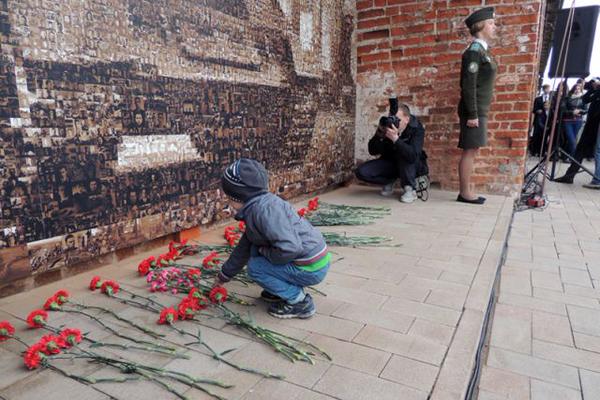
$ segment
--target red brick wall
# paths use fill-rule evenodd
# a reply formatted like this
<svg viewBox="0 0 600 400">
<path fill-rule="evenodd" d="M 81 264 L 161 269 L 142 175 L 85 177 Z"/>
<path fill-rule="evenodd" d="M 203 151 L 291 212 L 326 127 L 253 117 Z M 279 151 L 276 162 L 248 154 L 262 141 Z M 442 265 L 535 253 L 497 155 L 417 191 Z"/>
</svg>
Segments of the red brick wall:
<svg viewBox="0 0 600 400">
<path fill-rule="evenodd" d="M 479 192 L 508 193 L 518 191 L 523 177 L 531 102 L 534 96 L 539 48 L 539 36 L 542 0 L 434 0 L 430 1 L 390 0 L 359 0 L 357 4 L 357 114 L 356 158 L 359 162 L 368 158 L 366 144 L 380 115 L 386 111 L 388 94 L 396 93 L 426 125 L 426 149 L 428 153 L 432 180 L 441 183 L 442 188 L 452 190 L 458 187 L 457 165 L 461 150 L 456 148 L 458 140 L 458 118 L 456 112 L 459 96 L 459 79 L 461 54 L 471 40 L 463 20 L 474 10 L 483 6 L 495 5 L 499 37 L 492 51 L 499 65 L 495 96 L 489 117 L 489 146 L 481 149 L 476 164 L 473 182 Z"/>
</svg>

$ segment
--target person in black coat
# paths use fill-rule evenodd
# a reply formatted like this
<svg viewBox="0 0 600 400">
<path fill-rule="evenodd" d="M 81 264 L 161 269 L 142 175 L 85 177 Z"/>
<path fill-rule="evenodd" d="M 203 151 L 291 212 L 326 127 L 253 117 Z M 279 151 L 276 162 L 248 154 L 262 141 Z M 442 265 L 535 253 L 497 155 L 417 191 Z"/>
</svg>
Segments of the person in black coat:
<svg viewBox="0 0 600 400">
<path fill-rule="evenodd" d="M 579 164 L 581 164 L 584 158 L 589 158 L 594 156 L 594 152 L 598 135 L 598 131 L 600 123 L 600 78 L 595 78 L 586 84 L 587 93 L 584 94 L 582 98 L 584 104 L 589 104 L 587 120 L 580 139 L 576 146 L 574 158 L 578 163 L 572 162 L 565 174 L 565 175 L 554 180 L 555 182 L 572 184 L 575 176 L 579 172 L 580 168 Z"/>
<path fill-rule="evenodd" d="M 416 198 L 415 192 L 417 174 L 423 169 L 421 157 L 423 148 L 425 130 L 421 123 L 415 116 L 411 115 L 408 106 L 401 104 L 395 115 L 399 121 L 398 126 L 378 126 L 376 133 L 370 140 L 368 144 L 369 153 L 374 156 L 380 156 L 380 158 L 366 162 L 359 167 L 356 172 L 357 178 L 366 182 L 383 185 L 382 195 L 389 196 L 393 194 L 393 184 L 398 178 L 401 182 L 404 192 L 400 200 L 406 203 L 412 203 Z"/>
<path fill-rule="evenodd" d="M 544 135 L 548 113 L 551 101 L 550 84 L 543 85 L 543 91 L 541 95 L 535 98 L 533 109 L 534 116 L 533 133 L 529 143 L 529 151 L 532 156 L 540 156 L 544 154 L 546 145 L 544 143 L 544 147 L 542 150 L 542 142 L 544 139 Z"/>
</svg>

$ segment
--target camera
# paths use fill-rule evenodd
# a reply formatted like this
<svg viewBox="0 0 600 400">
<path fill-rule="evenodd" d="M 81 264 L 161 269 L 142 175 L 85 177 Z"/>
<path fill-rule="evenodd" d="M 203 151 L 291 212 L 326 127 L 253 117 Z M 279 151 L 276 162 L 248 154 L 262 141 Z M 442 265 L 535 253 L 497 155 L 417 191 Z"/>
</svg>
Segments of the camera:
<svg viewBox="0 0 600 400">
<path fill-rule="evenodd" d="M 597 79 L 592 79 L 584 84 L 584 90 L 591 91 L 598 90 L 595 86 L 594 84 L 599 85 L 600 85 L 600 79 L 599 79 L 595 78 Z"/>
<path fill-rule="evenodd" d="M 379 126 L 381 127 L 390 128 L 394 125 L 397 129 L 399 126 L 400 121 L 398 117 L 394 115 L 389 115 L 391 116 L 382 116 L 379 121 Z"/>
<path fill-rule="evenodd" d="M 396 115 L 399 109 L 398 97 L 389 97 L 389 116 L 382 116 L 379 121 L 379 126 L 382 127 L 391 128 L 392 126 L 399 127 L 400 120 Z"/>
</svg>

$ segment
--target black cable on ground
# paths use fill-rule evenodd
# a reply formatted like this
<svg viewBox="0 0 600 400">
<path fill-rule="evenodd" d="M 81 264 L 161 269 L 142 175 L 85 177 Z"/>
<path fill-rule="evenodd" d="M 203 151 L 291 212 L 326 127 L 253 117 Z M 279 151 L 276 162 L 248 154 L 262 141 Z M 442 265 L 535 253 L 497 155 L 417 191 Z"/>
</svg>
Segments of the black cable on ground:
<svg viewBox="0 0 600 400">
<path fill-rule="evenodd" d="M 475 362 L 467 388 L 465 396 L 465 400 L 473 400 L 478 392 L 478 386 L 483 360 L 484 351 L 489 334 L 491 330 L 491 324 L 494 312 L 496 301 L 496 296 L 498 292 L 502 267 L 504 265 L 508 251 L 508 243 L 512 229 L 515 213 L 517 212 L 516 207 L 513 211 L 505 238 L 501 255 L 496 271 L 492 288 L 484 316 L 482 328 L 480 334 L 479 341 L 475 357 Z"/>
</svg>

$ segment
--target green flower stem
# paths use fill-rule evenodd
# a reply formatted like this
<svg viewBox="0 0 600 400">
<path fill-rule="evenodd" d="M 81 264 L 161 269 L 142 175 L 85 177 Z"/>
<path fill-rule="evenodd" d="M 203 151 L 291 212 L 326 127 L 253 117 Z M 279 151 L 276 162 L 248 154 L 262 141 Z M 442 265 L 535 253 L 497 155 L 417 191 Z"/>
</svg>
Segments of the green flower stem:
<svg viewBox="0 0 600 400">
<path fill-rule="evenodd" d="M 169 392 L 173 394 L 179 398 L 183 400 L 190 400 L 185 395 L 180 393 L 168 384 L 154 377 L 147 373 L 142 371 L 138 371 L 137 373 L 148 380 L 157 384 L 162 387 Z"/>
<path fill-rule="evenodd" d="M 138 380 L 138 377 L 120 377 L 98 378 L 90 378 L 70 373 L 64 370 L 49 363 L 45 365 L 50 369 L 60 373 L 67 377 L 86 384 L 91 385 L 98 383 L 123 383 L 129 381 Z M 55 357 L 51 357 L 51 359 L 62 359 Z"/>
<path fill-rule="evenodd" d="M 182 335 L 186 335 L 192 337 L 198 341 L 191 344 L 199 344 L 206 348 L 209 352 L 210 351 L 215 359 L 224 363 L 240 371 L 251 373 L 262 376 L 267 378 L 282 379 L 286 378 L 282 375 L 273 374 L 269 372 L 266 372 L 251 368 L 242 366 L 224 358 L 210 346 L 205 342 L 201 338 L 199 334 L 196 335 L 179 328 L 173 324 L 169 324 L 173 329 Z"/>
<path fill-rule="evenodd" d="M 243 318 L 237 313 L 230 310 L 223 304 L 216 305 L 223 312 L 223 316 L 230 324 L 235 325 L 245 330 L 253 335 L 279 352 L 292 361 L 303 361 L 315 364 L 311 356 L 315 354 L 306 351 L 298 346 L 303 346 L 317 350 L 322 355 L 328 359 L 332 359 L 327 354 L 310 343 L 284 335 L 274 331 L 259 326 L 254 323 Z"/>
<path fill-rule="evenodd" d="M 102 320 L 90 314 L 83 311 L 79 310 L 69 309 L 71 310 L 62 312 L 70 312 L 83 315 L 93 320 L 102 326 L 106 330 L 110 332 L 114 335 L 119 337 L 130 341 L 140 345 L 144 345 L 149 347 L 149 348 L 162 350 L 163 351 L 170 352 L 170 354 L 174 354 L 177 350 L 174 348 L 161 345 L 150 342 L 144 340 L 136 339 L 120 334 L 118 331 L 104 323 Z"/>
<path fill-rule="evenodd" d="M 137 307 L 146 309 L 150 311 L 160 311 L 160 309 L 156 309 L 153 305 L 147 302 L 145 304 L 141 302 L 136 301 L 136 300 L 124 298 L 113 294 L 111 297 L 118 299 L 121 303 Z"/>
<path fill-rule="evenodd" d="M 77 307 L 94 310 L 98 310 L 102 312 L 110 315 L 114 318 L 144 333 L 157 339 L 166 336 L 150 329 L 137 324 L 127 319 L 120 316 L 111 310 L 104 307 L 90 305 L 86 305 L 72 301 L 69 302 L 77 306 Z M 75 311 L 75 310 L 68 308 L 63 308 L 63 310 L 68 312 Z"/>
<path fill-rule="evenodd" d="M 114 343 L 100 342 L 89 339 L 93 343 L 89 348 L 104 347 L 112 347 L 117 348 L 123 350 L 140 350 L 142 351 L 158 353 L 170 356 L 174 358 L 183 359 L 190 359 L 190 356 L 182 353 L 175 352 L 154 348 L 147 347 L 145 346 L 129 345 Z"/>
<path fill-rule="evenodd" d="M 327 294 L 314 287 L 310 286 L 309 285 L 306 289 L 318 294 L 322 296 L 327 297 Z"/>
<path fill-rule="evenodd" d="M 163 309 L 167 307 L 167 306 L 147 296 L 141 295 L 132 291 L 121 286 L 121 290 L 126 293 L 130 294 L 133 298 L 141 298 L 148 302 L 148 303 L 153 305 L 157 308 L 152 310 L 153 311 L 159 312 Z"/>
<path fill-rule="evenodd" d="M 254 306 L 254 304 L 246 301 L 238 297 L 232 293 L 228 293 L 228 298 L 227 300 L 240 305 L 249 306 Z M 170 284 L 166 286 L 170 289 L 177 289 L 179 293 L 189 293 L 190 290 L 191 289 L 183 285 L 178 285 Z M 206 297 L 212 288 L 212 286 L 204 284 L 198 283 L 194 287 L 198 288 Z M 165 292 L 163 292 L 169 294 L 171 293 Z"/>
<path fill-rule="evenodd" d="M 20 337 L 14 336 L 10 336 L 10 338 L 18 342 L 27 348 L 29 347 L 29 344 L 28 344 L 19 338 Z"/>
<path fill-rule="evenodd" d="M 79 348 L 80 351 L 95 360 L 101 362 L 119 369 L 124 373 L 135 373 L 155 382 L 159 384 L 172 393 L 176 394 L 179 398 L 185 398 L 166 383 L 157 378 L 159 377 L 171 379 L 202 391 L 220 400 L 226 400 L 198 384 L 203 383 L 225 388 L 231 388 L 232 385 L 225 384 L 218 381 L 207 379 L 193 377 L 184 373 L 132 362 L 125 360 L 116 359 L 98 354 L 91 351 Z"/>
</svg>

